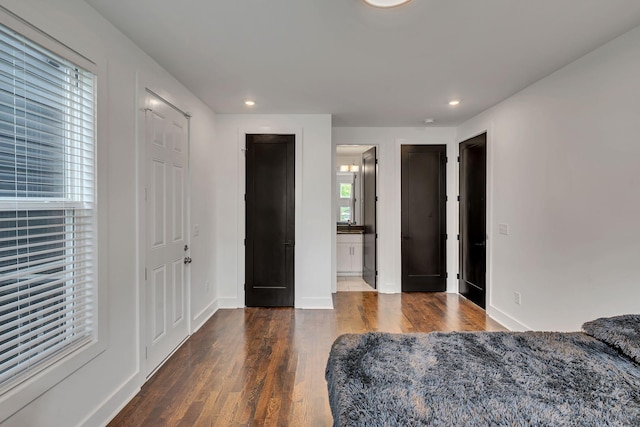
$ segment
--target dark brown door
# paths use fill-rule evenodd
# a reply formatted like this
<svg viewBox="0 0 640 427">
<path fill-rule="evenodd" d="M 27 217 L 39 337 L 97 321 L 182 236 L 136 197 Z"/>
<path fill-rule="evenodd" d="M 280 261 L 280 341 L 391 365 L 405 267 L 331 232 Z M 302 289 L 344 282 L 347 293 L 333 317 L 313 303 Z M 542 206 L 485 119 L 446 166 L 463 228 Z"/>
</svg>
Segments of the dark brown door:
<svg viewBox="0 0 640 427">
<path fill-rule="evenodd" d="M 295 135 L 246 135 L 246 200 L 245 299 L 246 306 L 294 306 L 294 260 L 295 226 L 294 220 L 295 206 Z"/>
<path fill-rule="evenodd" d="M 460 203 L 459 208 L 460 216 L 459 269 L 460 273 L 459 282 L 459 292 L 464 296 L 481 307 L 485 309 L 486 291 L 486 133 L 460 143 L 460 180 Z"/>
<path fill-rule="evenodd" d="M 376 290 L 376 284 L 377 274 L 376 270 L 377 262 L 377 243 L 376 210 L 377 201 L 376 190 L 376 177 L 377 173 L 376 148 L 374 147 L 362 154 L 362 185 L 363 189 L 362 194 L 362 225 L 364 226 L 363 245 L 363 280 Z"/>
<path fill-rule="evenodd" d="M 414 291 L 437 292 L 446 290 L 446 145 L 401 145 L 401 189 L 402 207 L 401 222 L 402 292 Z"/>
</svg>

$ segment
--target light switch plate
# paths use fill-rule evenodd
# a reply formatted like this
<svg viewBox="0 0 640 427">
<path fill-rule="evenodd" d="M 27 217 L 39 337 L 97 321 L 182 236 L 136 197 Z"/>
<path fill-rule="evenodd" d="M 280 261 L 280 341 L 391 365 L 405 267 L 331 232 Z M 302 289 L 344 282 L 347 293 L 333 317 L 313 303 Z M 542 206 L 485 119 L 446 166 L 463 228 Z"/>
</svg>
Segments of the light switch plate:
<svg viewBox="0 0 640 427">
<path fill-rule="evenodd" d="M 508 224 L 501 223 L 500 225 L 499 223 L 499 234 L 504 235 L 508 235 L 509 233 L 509 229 Z"/>
</svg>

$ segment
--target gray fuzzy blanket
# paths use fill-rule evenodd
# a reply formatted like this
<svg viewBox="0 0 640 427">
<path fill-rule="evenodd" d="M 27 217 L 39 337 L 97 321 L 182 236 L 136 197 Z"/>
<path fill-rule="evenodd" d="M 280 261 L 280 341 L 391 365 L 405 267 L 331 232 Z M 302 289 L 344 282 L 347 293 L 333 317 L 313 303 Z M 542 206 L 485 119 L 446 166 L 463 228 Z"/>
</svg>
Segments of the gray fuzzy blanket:
<svg viewBox="0 0 640 427">
<path fill-rule="evenodd" d="M 526 332 L 522 333 L 496 332 L 408 334 L 369 333 L 342 335 L 333 344 L 326 370 L 329 398 L 335 426 L 508 426 L 597 426 L 640 425 L 640 367 L 636 358 L 640 348 L 640 316 L 621 316 L 613 319 L 601 319 L 585 324 L 585 333 Z"/>
</svg>

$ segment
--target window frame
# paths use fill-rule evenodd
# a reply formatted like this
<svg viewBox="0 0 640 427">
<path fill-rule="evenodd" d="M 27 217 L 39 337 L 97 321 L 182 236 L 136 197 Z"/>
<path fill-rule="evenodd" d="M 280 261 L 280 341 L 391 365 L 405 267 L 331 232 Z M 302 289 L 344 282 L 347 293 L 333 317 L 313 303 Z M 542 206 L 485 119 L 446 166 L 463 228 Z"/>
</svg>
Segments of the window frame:
<svg viewBox="0 0 640 427">
<path fill-rule="evenodd" d="M 356 224 L 355 212 L 356 174 L 355 172 L 337 172 L 336 179 L 337 186 L 336 190 L 337 194 L 336 201 L 337 199 L 336 208 L 336 222 L 339 224 Z M 348 220 L 342 221 L 342 208 L 347 206 L 350 210 L 350 216 Z M 342 197 L 342 186 L 346 185 L 350 186 L 350 193 L 349 197 Z"/>
<path fill-rule="evenodd" d="M 100 70 L 105 69 L 104 62 L 99 64 L 89 59 L 43 31 L 5 9 L 0 7 L 0 23 L 14 32 L 56 55 L 92 73 L 94 81 L 93 94 L 94 127 L 93 138 L 94 155 L 93 164 L 93 182 L 94 206 L 93 210 L 94 256 L 95 297 L 93 318 L 95 330 L 93 339 L 78 346 L 73 346 L 60 353 L 56 361 L 46 366 L 23 381 L 4 392 L 0 397 L 0 424 L 12 415 L 105 351 L 108 346 L 107 338 L 108 332 L 105 269 L 101 267 L 104 263 L 105 245 L 101 236 L 105 235 L 105 214 L 98 208 L 106 193 L 104 185 L 104 167 L 101 167 L 101 160 L 106 158 L 105 147 L 100 143 L 104 136 L 104 130 L 97 125 L 101 122 L 100 106 L 106 98 L 105 88 L 99 84 Z M 42 202 L 26 199 L 19 202 L 20 209 L 38 206 L 42 209 Z M 60 205 L 64 205 L 65 209 L 73 208 L 76 204 L 66 199 Z M 60 204 L 54 201 L 48 205 L 53 209 Z M 5 200 L 2 204 L 11 203 L 14 210 L 17 203 Z"/>
</svg>

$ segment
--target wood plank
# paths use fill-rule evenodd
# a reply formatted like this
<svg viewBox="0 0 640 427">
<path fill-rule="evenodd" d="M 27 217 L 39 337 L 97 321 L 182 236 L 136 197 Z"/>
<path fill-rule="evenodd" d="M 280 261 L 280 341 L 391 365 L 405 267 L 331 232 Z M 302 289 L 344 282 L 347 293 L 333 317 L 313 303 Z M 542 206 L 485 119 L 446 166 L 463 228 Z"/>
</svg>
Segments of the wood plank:
<svg viewBox="0 0 640 427">
<path fill-rule="evenodd" d="M 387 295 L 370 292 L 340 292 L 334 295 L 334 310 L 300 310 L 288 308 L 253 308 L 219 311 L 195 334 L 188 339 L 184 344 L 144 386 L 138 394 L 112 421 L 108 426 L 147 426 L 305 425 L 322 426 L 332 424 L 324 372 L 331 345 L 340 334 L 373 331 L 400 333 L 408 332 L 505 330 L 499 324 L 487 317 L 484 311 L 458 295 L 441 293 L 418 293 Z"/>
</svg>

